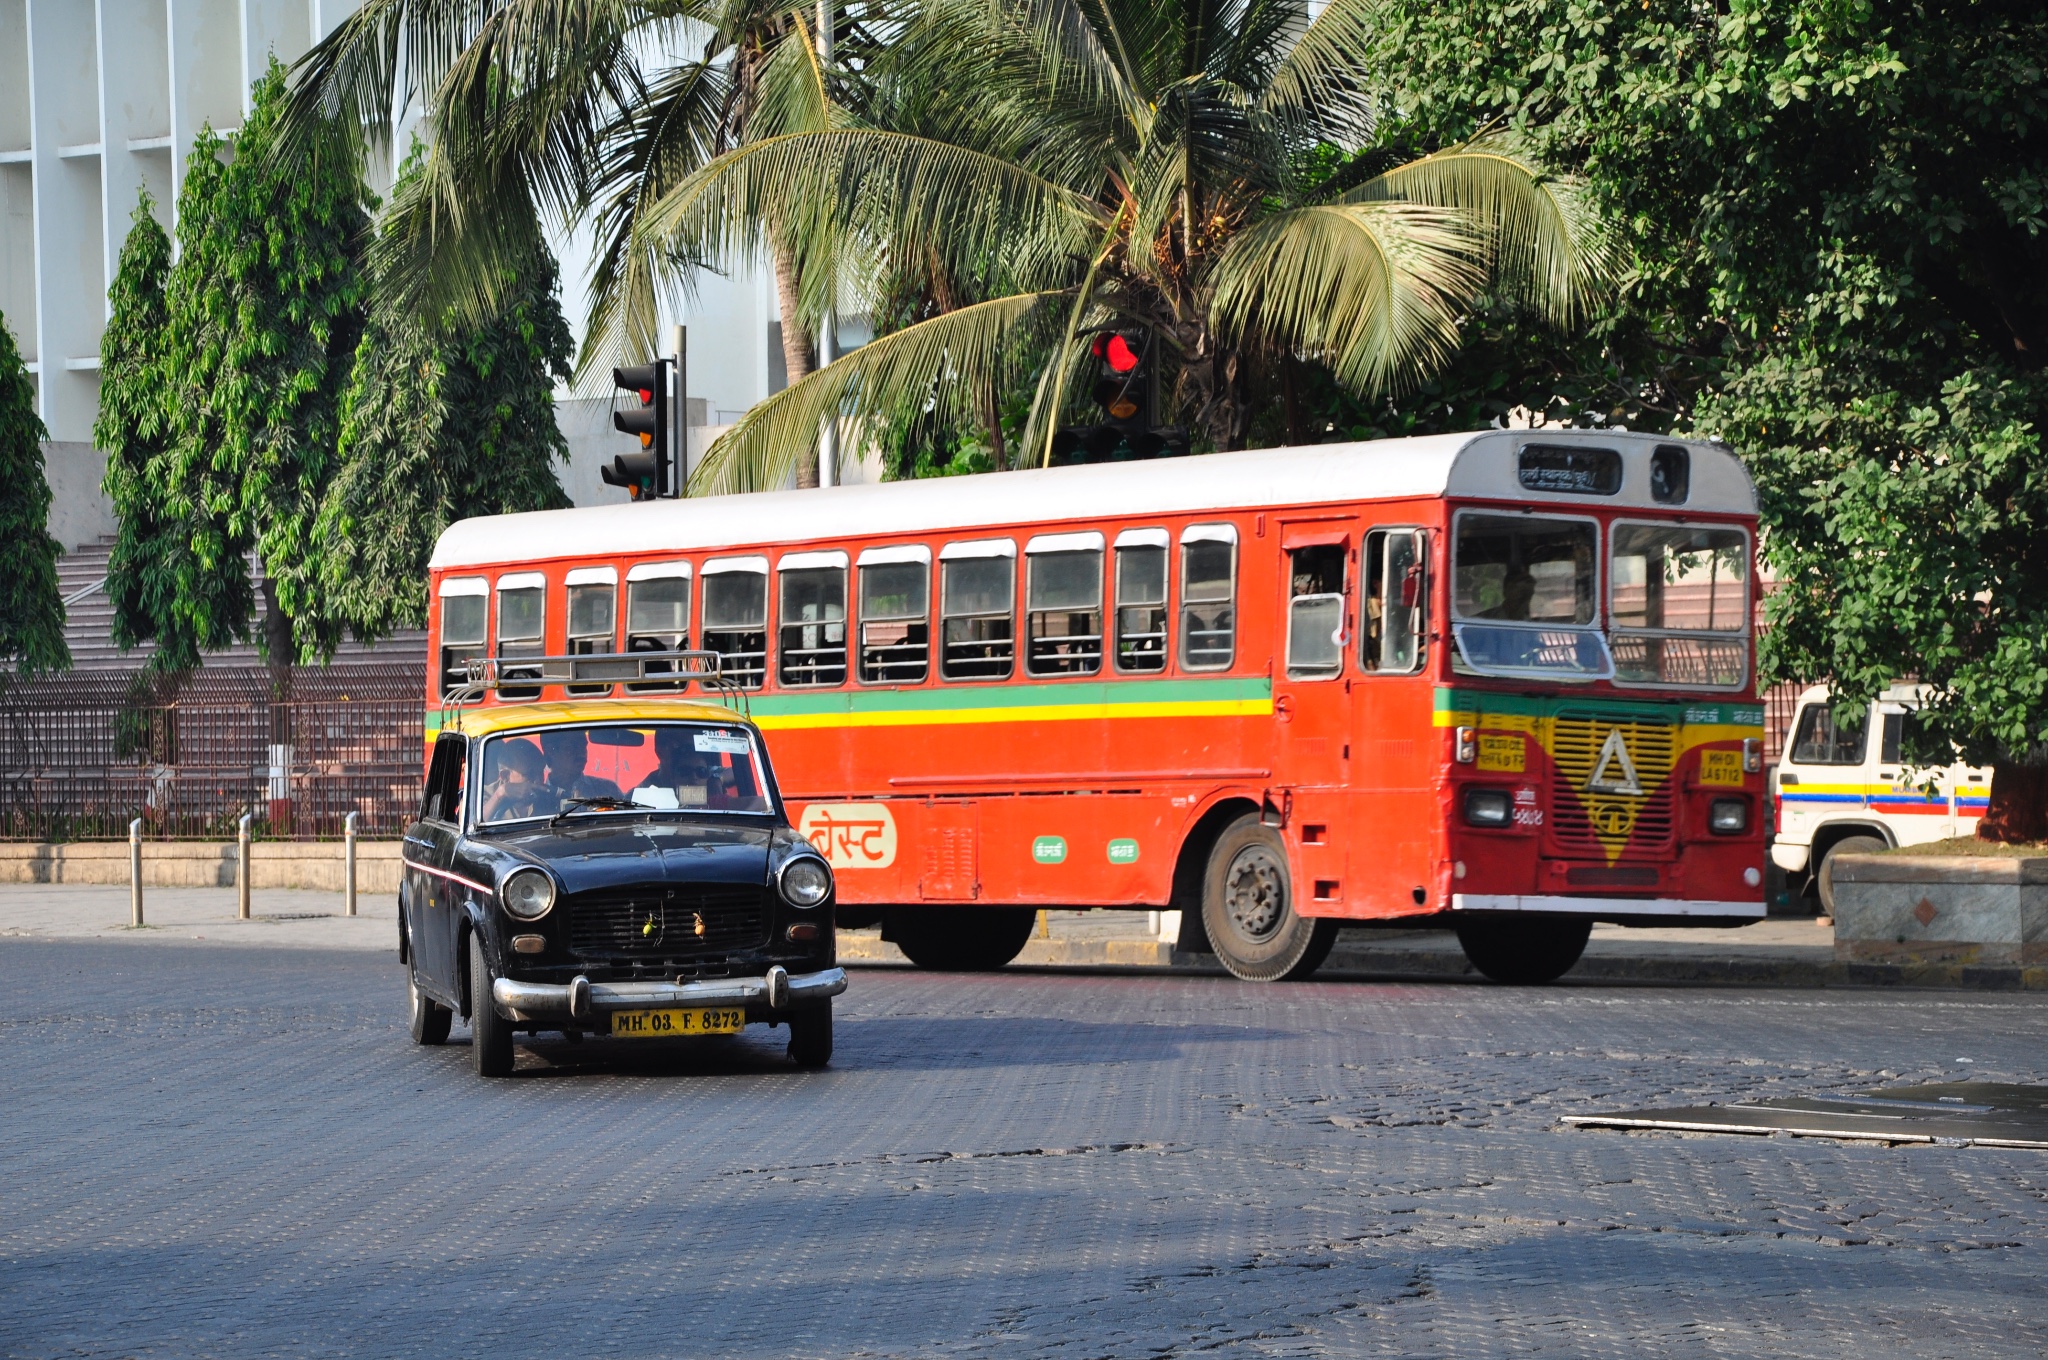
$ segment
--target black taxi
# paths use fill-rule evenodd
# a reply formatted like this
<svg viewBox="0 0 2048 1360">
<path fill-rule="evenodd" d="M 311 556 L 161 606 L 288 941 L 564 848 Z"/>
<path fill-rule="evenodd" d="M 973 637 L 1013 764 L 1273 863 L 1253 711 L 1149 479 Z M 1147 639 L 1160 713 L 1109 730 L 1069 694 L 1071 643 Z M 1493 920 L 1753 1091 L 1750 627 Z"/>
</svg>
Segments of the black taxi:
<svg viewBox="0 0 2048 1360">
<path fill-rule="evenodd" d="M 420 1045 L 444 1043 L 457 1013 L 469 1022 L 475 1071 L 497 1077 L 513 1070 L 515 1035 L 558 1032 L 568 1038 L 677 1038 L 738 1033 L 747 1024 L 787 1025 L 789 1057 L 801 1067 L 824 1067 L 833 1053 L 832 1000 L 847 984 L 835 961 L 833 874 L 828 864 L 789 824 L 759 730 L 727 706 L 676 699 L 603 699 L 516 704 L 446 712 L 433 745 L 420 817 L 405 833 L 399 919 L 401 958 L 408 968 L 411 1037 Z"/>
</svg>

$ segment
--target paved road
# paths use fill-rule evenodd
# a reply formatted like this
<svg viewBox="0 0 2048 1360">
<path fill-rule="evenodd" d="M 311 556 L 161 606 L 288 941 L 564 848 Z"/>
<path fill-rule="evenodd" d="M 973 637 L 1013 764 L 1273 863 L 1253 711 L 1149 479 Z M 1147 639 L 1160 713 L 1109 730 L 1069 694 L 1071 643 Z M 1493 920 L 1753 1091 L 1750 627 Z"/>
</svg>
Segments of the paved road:
<svg viewBox="0 0 2048 1360">
<path fill-rule="evenodd" d="M 841 1004 L 840 1061 L 824 1075 L 789 1070 L 769 1032 L 664 1047 L 540 1045 L 506 1082 L 473 1079 L 464 1047 L 407 1047 L 396 964 L 369 952 L 0 940 L 0 1353 L 12 1356 L 1057 1356 L 1220 1355 L 2039 1356 L 2048 1343 L 2048 1154 L 1562 1130 L 1557 1116 L 1581 1110 L 1950 1077 L 2041 1078 L 2043 1004 L 2020 995 L 1333 983 L 1259 988 L 1207 977 L 1009 973 L 974 979 L 866 969 Z"/>
</svg>

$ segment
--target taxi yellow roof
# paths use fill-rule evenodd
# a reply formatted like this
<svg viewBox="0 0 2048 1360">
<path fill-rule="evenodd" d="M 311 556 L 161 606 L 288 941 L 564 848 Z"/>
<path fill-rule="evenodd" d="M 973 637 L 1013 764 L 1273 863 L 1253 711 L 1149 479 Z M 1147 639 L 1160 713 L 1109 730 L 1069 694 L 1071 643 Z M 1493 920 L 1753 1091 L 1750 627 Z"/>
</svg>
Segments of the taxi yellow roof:
<svg viewBox="0 0 2048 1360">
<path fill-rule="evenodd" d="M 505 704 L 459 709 L 449 714 L 441 729 L 479 736 L 507 730 L 598 722 L 645 721 L 690 721 L 732 724 L 746 721 L 736 711 L 722 705 L 683 699 L 596 699 Z"/>
</svg>

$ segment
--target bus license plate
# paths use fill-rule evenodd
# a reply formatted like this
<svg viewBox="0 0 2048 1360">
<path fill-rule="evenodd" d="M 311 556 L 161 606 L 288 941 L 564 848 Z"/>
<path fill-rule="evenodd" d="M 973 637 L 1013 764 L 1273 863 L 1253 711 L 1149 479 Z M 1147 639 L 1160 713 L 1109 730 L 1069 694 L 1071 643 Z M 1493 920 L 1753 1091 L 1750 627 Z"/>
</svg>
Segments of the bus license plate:
<svg viewBox="0 0 2048 1360">
<path fill-rule="evenodd" d="M 745 1011 L 740 1008 L 714 1009 L 659 1009 L 616 1011 L 612 1013 L 610 1034 L 614 1037 L 680 1037 L 739 1033 L 745 1026 Z"/>
</svg>

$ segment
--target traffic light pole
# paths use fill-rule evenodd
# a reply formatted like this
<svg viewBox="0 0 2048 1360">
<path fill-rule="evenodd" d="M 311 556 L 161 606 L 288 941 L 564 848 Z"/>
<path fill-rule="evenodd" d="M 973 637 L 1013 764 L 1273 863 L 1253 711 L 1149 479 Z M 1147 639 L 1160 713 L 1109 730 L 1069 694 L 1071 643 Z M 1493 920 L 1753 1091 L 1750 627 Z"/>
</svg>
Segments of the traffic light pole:
<svg viewBox="0 0 2048 1360">
<path fill-rule="evenodd" d="M 688 452 L 689 435 L 687 385 L 687 328 L 679 324 L 672 327 L 674 405 L 674 454 L 672 466 L 664 469 L 661 493 L 670 497 L 681 497 L 688 494 L 689 467 Z"/>
</svg>

